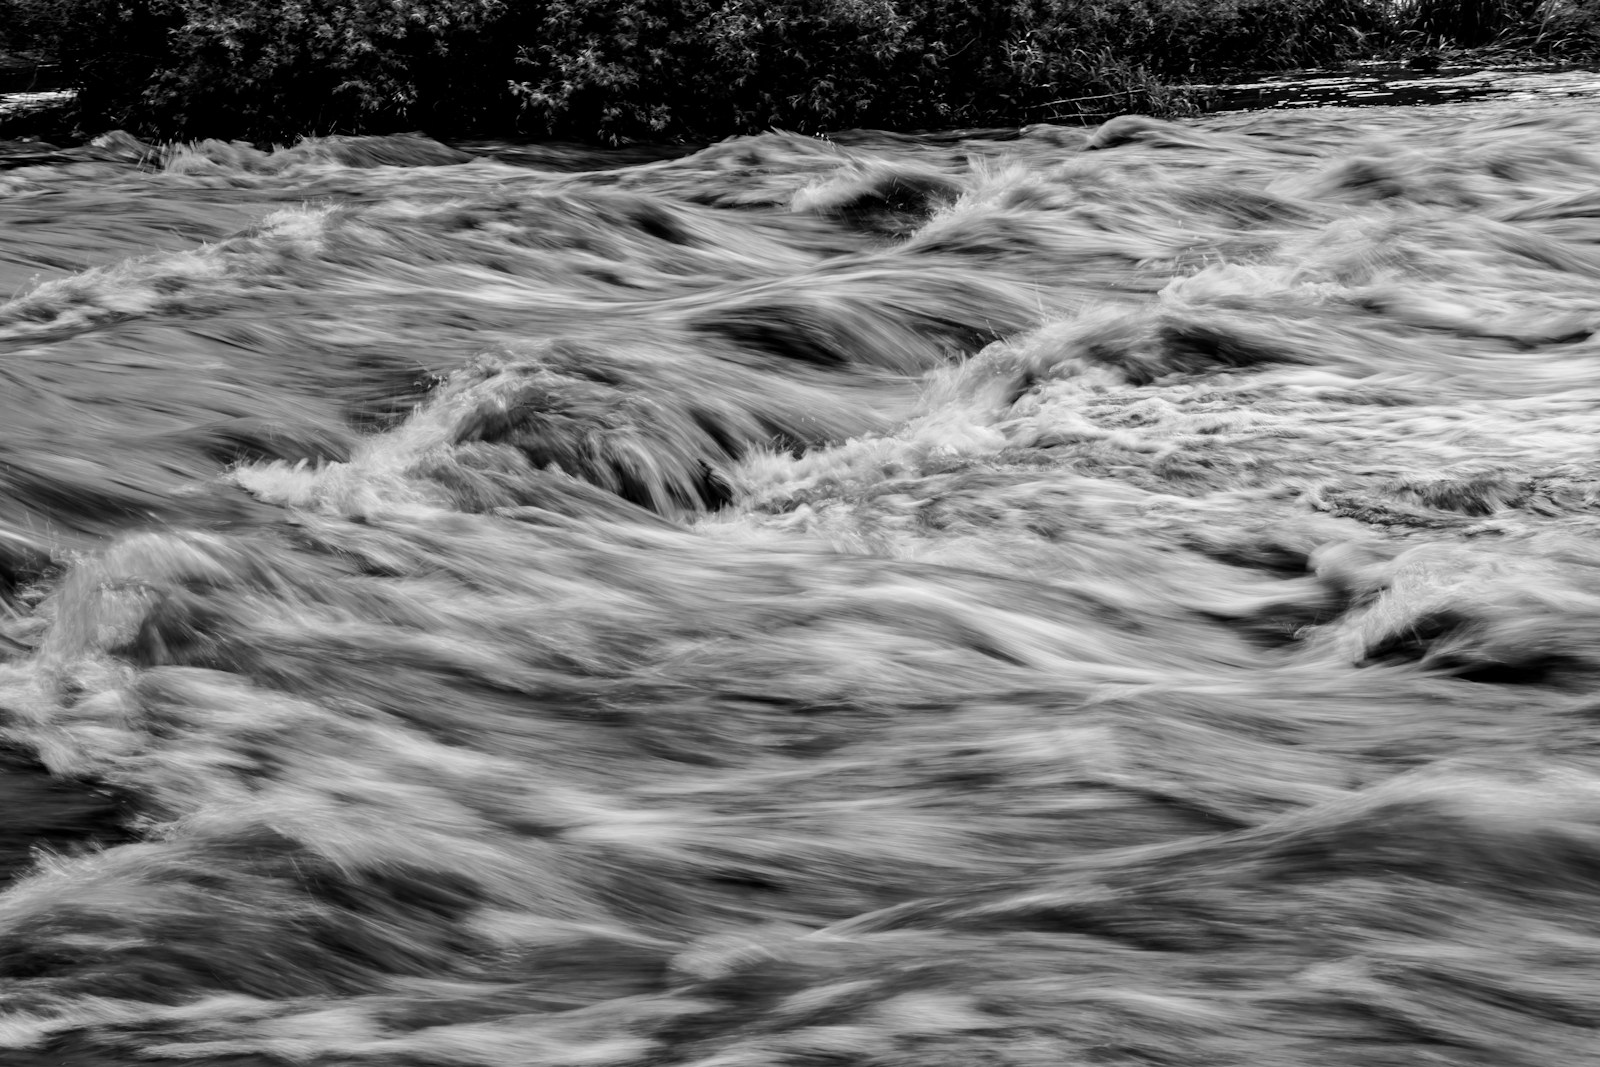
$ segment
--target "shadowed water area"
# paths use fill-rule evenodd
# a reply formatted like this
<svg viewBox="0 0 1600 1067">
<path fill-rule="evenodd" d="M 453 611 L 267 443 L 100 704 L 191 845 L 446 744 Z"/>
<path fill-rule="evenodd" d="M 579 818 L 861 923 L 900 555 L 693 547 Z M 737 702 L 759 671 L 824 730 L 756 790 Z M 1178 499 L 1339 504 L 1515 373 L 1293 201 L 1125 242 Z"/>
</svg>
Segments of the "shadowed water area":
<svg viewBox="0 0 1600 1067">
<path fill-rule="evenodd" d="M 412 138 L 326 140 L 272 153 L 214 142 L 160 151 L 113 138 L 89 153 L 0 170 L 0 911 L 0 1061 L 11 1067 L 165 1064 L 443 1067 L 1182 1064 L 1574 1065 L 1600 1060 L 1600 480 L 1600 105 L 1571 103 L 1230 114 L 1183 125 L 1138 118 L 965 137 L 759 135 L 667 159 L 602 160 L 555 148 L 483 154 Z"/>
</svg>

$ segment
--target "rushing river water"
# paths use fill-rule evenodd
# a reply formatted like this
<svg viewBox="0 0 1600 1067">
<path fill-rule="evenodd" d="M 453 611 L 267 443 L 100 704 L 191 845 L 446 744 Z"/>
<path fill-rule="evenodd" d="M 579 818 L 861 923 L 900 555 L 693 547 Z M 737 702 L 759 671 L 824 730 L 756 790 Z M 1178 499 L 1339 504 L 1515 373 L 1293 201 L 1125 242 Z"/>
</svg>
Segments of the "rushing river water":
<svg viewBox="0 0 1600 1067">
<path fill-rule="evenodd" d="M 270 1067 L 1221 1064 L 1375 1067 L 1585 1064 L 1600 1041 L 1600 769 L 1594 684 L 1600 676 L 1600 104 L 1546 95 L 1530 102 L 1272 111 L 941 137 L 759 135 L 672 158 L 597 158 L 578 149 L 442 145 L 417 137 L 327 140 L 270 153 L 218 142 L 158 149 L 119 137 L 0 170 L 0 555 L 0 1061 L 11 1067 Z"/>
<path fill-rule="evenodd" d="M 1487 67 L 1479 65 L 1444 65 L 1425 73 L 1403 66 L 1386 63 L 1354 63 L 1341 70 L 1288 72 L 1256 80 L 1212 86 L 1212 106 L 1218 110 L 1249 110 L 1269 108 L 1302 108 L 1327 106 L 1424 105 L 1489 100 L 1515 101 L 1589 99 L 1600 96 L 1600 72 L 1553 65 L 1528 65 L 1521 67 Z"/>
</svg>

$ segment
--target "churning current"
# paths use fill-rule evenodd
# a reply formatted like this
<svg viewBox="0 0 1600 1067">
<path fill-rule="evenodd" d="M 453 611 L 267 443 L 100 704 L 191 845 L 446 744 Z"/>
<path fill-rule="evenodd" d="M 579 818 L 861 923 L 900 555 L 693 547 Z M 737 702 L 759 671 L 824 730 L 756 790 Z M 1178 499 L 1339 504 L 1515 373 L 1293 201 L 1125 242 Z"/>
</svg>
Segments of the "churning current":
<svg viewBox="0 0 1600 1067">
<path fill-rule="evenodd" d="M 1600 998 L 1600 104 L 1233 114 L 1181 125 L 1140 118 L 967 137 L 761 135 L 621 167 L 544 150 L 507 162 L 412 137 L 319 140 L 271 153 L 220 141 L 158 150 L 113 137 L 98 151 L 0 171 L 0 1062 L 15 1066 L 350 1067 L 1044 1067 L 1048 1065 L 1569 1065 L 1596 1062 Z"/>
</svg>

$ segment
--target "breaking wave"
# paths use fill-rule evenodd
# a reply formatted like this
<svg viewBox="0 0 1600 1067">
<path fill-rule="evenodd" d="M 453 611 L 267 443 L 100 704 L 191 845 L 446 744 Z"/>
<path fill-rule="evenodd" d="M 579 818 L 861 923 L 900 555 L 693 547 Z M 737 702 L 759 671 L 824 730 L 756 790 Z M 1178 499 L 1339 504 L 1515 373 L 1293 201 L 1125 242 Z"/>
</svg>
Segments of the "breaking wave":
<svg viewBox="0 0 1600 1067">
<path fill-rule="evenodd" d="M 1600 529 L 1600 110 L 1475 108 L 1252 115 L 951 137 L 759 135 L 670 159 L 575 171 L 548 151 L 498 159 L 413 138 L 329 139 L 271 153 L 219 141 L 157 151 L 113 139 L 98 155 L 0 173 L 0 611 L 0 1058 L 9 1065 L 551 1065 L 1572 1064 L 1592 1061 L 1600 1022 Z"/>
</svg>

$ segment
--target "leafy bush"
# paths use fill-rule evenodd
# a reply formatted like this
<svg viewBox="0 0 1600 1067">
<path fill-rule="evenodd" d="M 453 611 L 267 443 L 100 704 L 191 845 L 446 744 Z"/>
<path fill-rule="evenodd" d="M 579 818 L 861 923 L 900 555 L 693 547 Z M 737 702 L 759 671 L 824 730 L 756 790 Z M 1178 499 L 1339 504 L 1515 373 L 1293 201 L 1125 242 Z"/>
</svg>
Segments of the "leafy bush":
<svg viewBox="0 0 1600 1067">
<path fill-rule="evenodd" d="M 471 39 L 499 15 L 499 0 L 251 0 L 154 0 L 153 7 L 171 21 L 168 62 L 159 70 L 144 101 L 184 134 L 213 133 L 229 126 L 258 134 L 286 125 L 305 130 L 345 132 L 374 125 L 405 124 L 424 101 L 424 92 L 439 75 L 458 39 Z"/>
<path fill-rule="evenodd" d="M 1057 100 L 1085 110 L 1160 100 L 1164 81 L 1335 61 L 1406 37 L 1469 43 L 1502 36 L 1507 26 L 1540 27 L 1541 41 L 1570 49 L 1600 41 L 1600 0 L 1506 0 L 924 0 L 0 0 L 0 14 L 20 12 L 6 31 L 50 51 L 77 87 L 85 130 L 123 126 L 151 136 L 288 138 L 298 134 L 422 128 L 451 136 L 480 131 L 607 141 L 712 137 L 776 126 L 805 132 L 864 126 L 913 128 L 1024 122 L 1054 114 Z"/>
<path fill-rule="evenodd" d="M 514 91 L 523 103 L 530 133 L 613 139 L 741 131 L 776 126 L 803 131 L 871 125 L 903 128 L 1025 121 L 1054 97 L 1148 91 L 1153 75 L 1180 76 L 1325 61 L 1351 53 L 1382 19 L 1371 0 L 1009 0 L 983 4 L 946 0 L 547 0 L 530 44 L 520 49 Z"/>
<path fill-rule="evenodd" d="M 619 137 L 660 136 L 696 130 L 736 130 L 781 125 L 800 130 L 851 125 L 895 109 L 881 93 L 896 86 L 890 70 L 907 51 L 909 23 L 889 0 L 730 0 L 548 0 L 530 44 L 521 48 L 518 59 L 520 78 L 512 88 L 526 108 L 529 121 L 539 132 Z"/>
<path fill-rule="evenodd" d="M 451 67 L 457 53 L 486 51 L 489 30 L 504 12 L 500 0 L 61 0 L 46 31 L 50 49 L 78 89 L 85 126 L 124 126 L 172 137 L 230 136 L 279 137 L 301 133 L 402 127 L 429 116 L 455 82 L 480 79 L 481 66 Z M 512 49 L 506 44 L 496 85 L 503 87 Z"/>
</svg>

